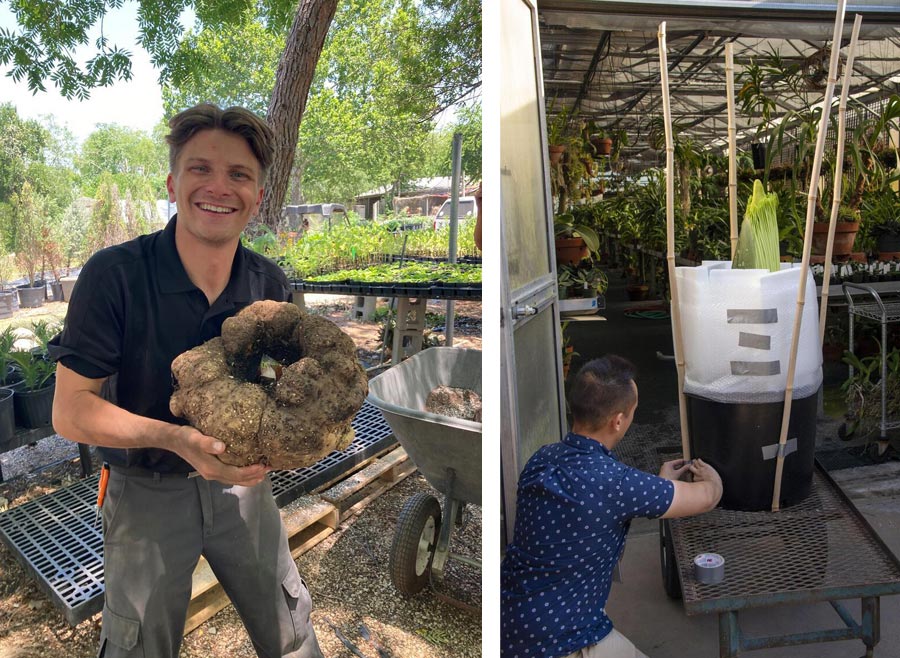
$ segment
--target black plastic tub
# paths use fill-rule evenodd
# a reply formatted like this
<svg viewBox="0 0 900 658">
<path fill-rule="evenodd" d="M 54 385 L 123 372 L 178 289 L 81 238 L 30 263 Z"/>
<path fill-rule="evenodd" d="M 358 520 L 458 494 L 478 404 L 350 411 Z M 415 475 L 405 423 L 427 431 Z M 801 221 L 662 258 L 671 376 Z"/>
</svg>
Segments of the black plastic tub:
<svg viewBox="0 0 900 658">
<path fill-rule="evenodd" d="M 692 457 L 699 457 L 714 467 L 722 478 L 724 491 L 720 507 L 731 510 L 762 511 L 771 509 L 777 459 L 765 457 L 776 450 L 780 435 L 784 403 L 722 403 L 686 394 Z M 786 507 L 799 503 L 810 494 L 814 469 L 817 395 L 793 400 L 787 440 L 796 439 L 796 450 L 785 457 L 780 495 L 780 507 Z"/>
</svg>

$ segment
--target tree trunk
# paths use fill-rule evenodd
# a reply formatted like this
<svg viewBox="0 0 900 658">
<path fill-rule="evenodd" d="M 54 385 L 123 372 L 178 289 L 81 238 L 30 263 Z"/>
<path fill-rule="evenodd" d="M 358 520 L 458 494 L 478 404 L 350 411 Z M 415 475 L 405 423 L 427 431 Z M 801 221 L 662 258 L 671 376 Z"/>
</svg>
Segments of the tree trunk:
<svg viewBox="0 0 900 658">
<path fill-rule="evenodd" d="M 300 0 L 297 12 L 276 71 L 276 82 L 268 110 L 267 119 L 275 134 L 275 155 L 266 183 L 264 197 L 257 221 L 274 229 L 281 216 L 285 196 L 288 189 L 297 143 L 299 126 L 304 111 L 317 62 L 321 53 L 326 35 L 336 10 L 337 0 Z"/>
</svg>

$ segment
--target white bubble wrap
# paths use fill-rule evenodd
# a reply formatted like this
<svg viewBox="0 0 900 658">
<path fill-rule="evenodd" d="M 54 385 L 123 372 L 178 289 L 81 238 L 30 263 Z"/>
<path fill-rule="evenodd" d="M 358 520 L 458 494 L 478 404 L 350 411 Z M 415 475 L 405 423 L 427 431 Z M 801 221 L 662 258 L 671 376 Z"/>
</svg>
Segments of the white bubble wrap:
<svg viewBox="0 0 900 658">
<path fill-rule="evenodd" d="M 799 264 L 782 264 L 781 272 L 771 273 L 765 270 L 731 270 L 731 262 L 706 261 L 700 266 L 675 268 L 681 316 L 685 370 L 684 392 L 721 402 L 776 402 L 784 399 L 793 327 L 799 287 Z M 805 299 L 794 380 L 794 400 L 816 394 L 822 381 L 821 350 L 818 344 L 818 309 L 816 289 L 811 273 L 807 270 Z"/>
</svg>

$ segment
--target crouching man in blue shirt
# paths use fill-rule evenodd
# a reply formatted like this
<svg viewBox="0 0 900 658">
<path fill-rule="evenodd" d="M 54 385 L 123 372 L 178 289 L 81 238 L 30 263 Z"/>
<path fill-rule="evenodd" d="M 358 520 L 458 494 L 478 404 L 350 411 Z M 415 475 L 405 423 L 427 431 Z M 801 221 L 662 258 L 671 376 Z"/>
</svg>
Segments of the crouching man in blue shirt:
<svg viewBox="0 0 900 658">
<path fill-rule="evenodd" d="M 632 423 L 638 400 L 633 364 L 620 357 L 609 355 L 585 364 L 575 378 L 568 399 L 573 419 L 572 431 L 560 442 L 541 447 L 529 460 L 519 478 L 514 536 L 501 566 L 501 645 L 504 658 L 647 658 L 626 638 L 615 630 L 604 609 L 610 591 L 613 569 L 620 559 L 631 518 L 676 518 L 704 513 L 714 508 L 722 495 L 722 482 L 715 469 L 696 458 L 689 465 L 678 459 L 663 464 L 657 477 L 622 464 L 611 453 Z M 693 482 L 679 481 L 688 472 L 693 473 Z"/>
</svg>

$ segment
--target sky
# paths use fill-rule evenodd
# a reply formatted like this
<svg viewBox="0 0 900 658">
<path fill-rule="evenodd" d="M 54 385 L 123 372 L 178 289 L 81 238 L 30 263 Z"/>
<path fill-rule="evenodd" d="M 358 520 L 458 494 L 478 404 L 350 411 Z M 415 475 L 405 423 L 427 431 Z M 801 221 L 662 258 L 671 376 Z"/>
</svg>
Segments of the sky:
<svg viewBox="0 0 900 658">
<path fill-rule="evenodd" d="M 80 144 L 92 132 L 98 123 L 114 123 L 150 133 L 163 115 L 161 91 L 157 81 L 158 74 L 151 64 L 149 55 L 137 42 L 137 3 L 128 2 L 119 9 L 110 10 L 104 21 L 104 31 L 110 42 L 132 53 L 132 79 L 126 82 L 120 81 L 109 87 L 94 89 L 87 101 L 65 100 L 53 87 L 51 81 L 45 81 L 46 91 L 32 95 L 25 82 L 17 83 L 7 76 L 10 66 L 0 66 L 0 103 L 12 102 L 17 108 L 20 117 L 40 120 L 41 115 L 53 114 L 58 124 L 68 126 Z M 15 17 L 4 2 L 0 7 L 0 27 L 16 29 Z M 84 61 L 94 54 L 94 49 L 87 46 L 78 51 L 80 61 Z M 100 31 L 95 28 L 88 41 L 92 46 Z"/>
</svg>

